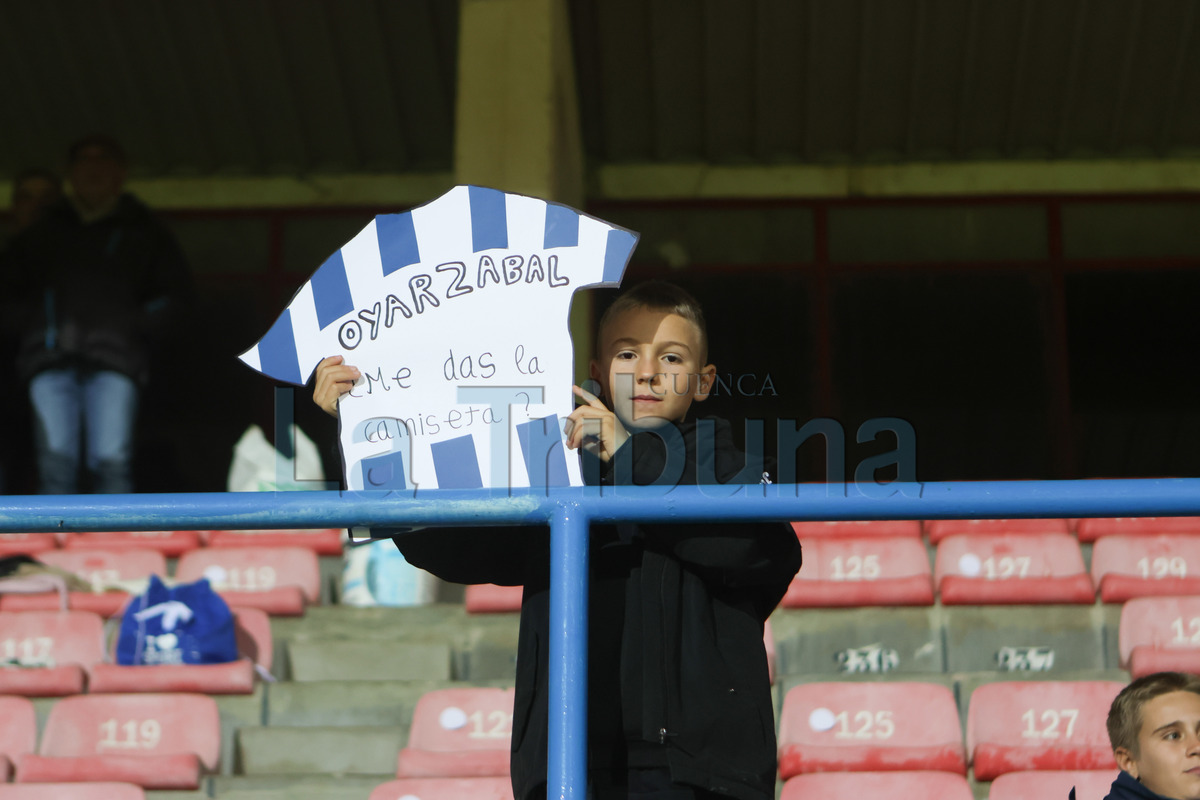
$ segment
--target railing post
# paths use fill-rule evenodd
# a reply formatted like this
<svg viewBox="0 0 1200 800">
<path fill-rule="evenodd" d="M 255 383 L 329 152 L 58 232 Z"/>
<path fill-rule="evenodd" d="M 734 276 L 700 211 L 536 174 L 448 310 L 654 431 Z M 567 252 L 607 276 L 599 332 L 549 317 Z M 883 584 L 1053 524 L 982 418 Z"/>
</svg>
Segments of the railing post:
<svg viewBox="0 0 1200 800">
<path fill-rule="evenodd" d="M 550 611 L 549 652 L 549 708 L 547 797 L 563 800 L 582 800 L 586 797 L 588 648 L 589 522 L 587 514 L 575 503 L 562 503 L 551 520 Z"/>
</svg>

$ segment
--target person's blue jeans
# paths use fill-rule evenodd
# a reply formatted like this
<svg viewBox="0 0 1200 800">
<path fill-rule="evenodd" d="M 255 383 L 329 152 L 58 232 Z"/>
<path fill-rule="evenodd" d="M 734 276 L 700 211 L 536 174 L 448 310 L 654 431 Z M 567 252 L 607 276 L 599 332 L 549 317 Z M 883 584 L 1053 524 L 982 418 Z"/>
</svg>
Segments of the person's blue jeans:
<svg viewBox="0 0 1200 800">
<path fill-rule="evenodd" d="M 124 493 L 133 491 L 132 470 L 134 427 L 138 402 L 138 390 L 134 381 L 123 374 L 109 370 L 53 369 L 40 372 L 30 382 L 30 396 L 35 418 L 35 443 L 41 492 L 45 494 L 70 494 L 80 492 L 80 465 L 82 461 L 90 477 L 90 489 L 97 493 Z"/>
</svg>

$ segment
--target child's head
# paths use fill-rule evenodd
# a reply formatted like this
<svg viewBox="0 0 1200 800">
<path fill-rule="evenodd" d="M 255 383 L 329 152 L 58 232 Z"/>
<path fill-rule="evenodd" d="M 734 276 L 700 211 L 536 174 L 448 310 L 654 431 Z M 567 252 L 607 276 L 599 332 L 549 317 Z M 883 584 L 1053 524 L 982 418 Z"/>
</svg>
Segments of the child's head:
<svg viewBox="0 0 1200 800">
<path fill-rule="evenodd" d="M 1113 702 L 1107 718 L 1107 728 L 1118 766 L 1155 793 L 1176 800 L 1200 800 L 1200 676 L 1174 672 L 1162 672 L 1145 676 L 1132 682 L 1120 692 Z"/>
<path fill-rule="evenodd" d="M 116 140 L 104 134 L 91 134 L 76 141 L 69 147 L 67 177 L 76 198 L 85 209 L 95 210 L 117 199 L 122 192 L 127 175 L 127 162 L 124 150 Z"/>
<path fill-rule="evenodd" d="M 706 399 L 717 369 L 707 362 L 708 341 L 703 312 L 696 300 L 681 288 L 661 280 L 637 285 L 619 296 L 602 316 L 598 328 L 595 359 L 591 362 L 591 377 L 601 384 L 603 397 L 627 428 L 646 428 L 683 420 L 692 403 Z"/>
<path fill-rule="evenodd" d="M 62 195 L 61 179 L 51 171 L 41 168 L 31 168 L 22 171 L 15 176 L 12 183 L 11 208 L 16 230 L 23 230 L 37 221 L 48 206 L 58 199 Z"/>
</svg>

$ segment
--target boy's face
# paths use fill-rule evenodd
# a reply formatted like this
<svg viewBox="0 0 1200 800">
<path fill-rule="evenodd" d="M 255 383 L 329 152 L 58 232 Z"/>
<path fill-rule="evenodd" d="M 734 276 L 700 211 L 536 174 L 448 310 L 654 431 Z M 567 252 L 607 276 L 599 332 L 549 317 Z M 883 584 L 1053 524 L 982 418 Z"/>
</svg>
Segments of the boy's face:
<svg viewBox="0 0 1200 800">
<path fill-rule="evenodd" d="M 679 315 L 659 310 L 641 307 L 627 310 L 609 321 L 600 333 L 597 358 L 591 362 L 591 377 L 601 384 L 605 400 L 628 430 L 658 427 L 666 422 L 682 422 L 692 402 L 706 399 L 715 376 L 715 366 L 702 364 L 701 335 L 695 325 Z"/>
<path fill-rule="evenodd" d="M 1136 757 L 1124 748 L 1117 748 L 1114 752 L 1119 766 L 1152 791 L 1164 797 L 1179 800 L 1200 800 L 1200 696 L 1190 691 L 1176 691 L 1158 696 L 1146 702 L 1142 708 L 1142 722 L 1138 737 L 1138 753 Z"/>
<path fill-rule="evenodd" d="M 107 149 L 98 145 L 89 145 L 80 149 L 68 169 L 68 179 L 78 199 L 85 208 L 94 209 L 114 200 L 121 194 L 126 176 L 126 167 L 118 157 Z"/>
</svg>

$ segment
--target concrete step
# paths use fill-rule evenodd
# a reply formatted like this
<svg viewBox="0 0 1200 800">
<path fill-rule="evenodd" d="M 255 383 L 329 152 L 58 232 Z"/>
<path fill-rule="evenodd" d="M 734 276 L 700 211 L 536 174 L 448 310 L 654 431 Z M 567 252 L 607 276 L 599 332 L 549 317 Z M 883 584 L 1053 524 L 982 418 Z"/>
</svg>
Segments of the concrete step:
<svg viewBox="0 0 1200 800">
<path fill-rule="evenodd" d="M 773 614 L 771 623 L 776 645 L 779 675 L 800 674 L 825 674 L 834 675 L 858 672 L 942 673 L 945 664 L 941 625 L 936 606 L 911 608 L 863 608 L 786 611 Z"/>
<path fill-rule="evenodd" d="M 267 685 L 259 683 L 252 695 L 231 695 L 214 697 L 220 717 L 221 729 L 221 751 L 220 774 L 229 775 L 235 771 L 237 756 L 235 744 L 238 731 L 246 727 L 253 727 L 265 724 L 265 700 Z"/>
<path fill-rule="evenodd" d="M 336 606 L 310 608 L 304 618 L 276 620 L 273 629 L 278 651 L 285 654 L 277 677 L 299 680 L 345 679 L 352 676 L 364 680 L 410 679 L 450 679 L 477 681 L 512 679 L 515 669 L 518 623 L 516 614 L 467 615 L 461 605 L 438 604 L 404 608 L 360 608 Z M 387 652 L 386 663 L 402 671 L 390 671 L 379 663 L 379 658 L 366 651 Z M 437 647 L 448 648 L 448 656 L 444 659 Z M 342 642 L 370 642 L 366 647 Z"/>
<path fill-rule="evenodd" d="M 276 776 L 242 776 L 220 777 L 212 780 L 212 797 L 221 800 L 365 800 L 374 788 L 390 778 L 374 776 L 340 776 L 335 778 L 307 775 L 280 775 Z"/>
<path fill-rule="evenodd" d="M 452 649 L 449 643 L 439 641 L 419 642 L 380 638 L 354 638 L 315 637 L 289 640 L 287 646 L 291 677 L 295 681 L 356 680 L 449 680 L 452 676 Z"/>
<path fill-rule="evenodd" d="M 395 775 L 397 757 L 407 738 L 407 728 L 397 726 L 354 726 L 350 727 L 308 726 L 244 727 L 237 732 L 237 773 L 244 775 L 345 775 L 378 776 L 383 780 Z"/>
<path fill-rule="evenodd" d="M 1049 678 L 1053 673 L 1072 670 L 1098 670 L 1107 667 L 1105 652 L 1105 617 L 1102 606 L 1040 605 L 1014 606 L 967 606 L 941 608 L 946 640 L 947 670 L 953 672 L 998 670 L 1003 671 L 1035 671 Z"/>
<path fill-rule="evenodd" d="M 324 681 L 276 683 L 268 688 L 266 725 L 276 726 L 409 726 L 416 701 L 427 691 L 462 686 L 461 682 L 441 680 L 377 681 L 330 680 Z"/>
<path fill-rule="evenodd" d="M 1099 603 L 1086 605 L 934 606 L 918 608 L 778 609 L 770 618 L 776 642 L 779 675 L 823 673 L 844 675 L 854 671 L 949 672 L 1008 670 L 1026 671 L 1102 670 L 1120 668 L 1117 644 L 1121 606 Z"/>
<path fill-rule="evenodd" d="M 212 796 L 209 792 L 208 788 L 208 784 L 211 779 L 202 779 L 201 788 L 194 790 L 145 790 L 145 796 L 146 800 L 208 800 Z"/>
</svg>

